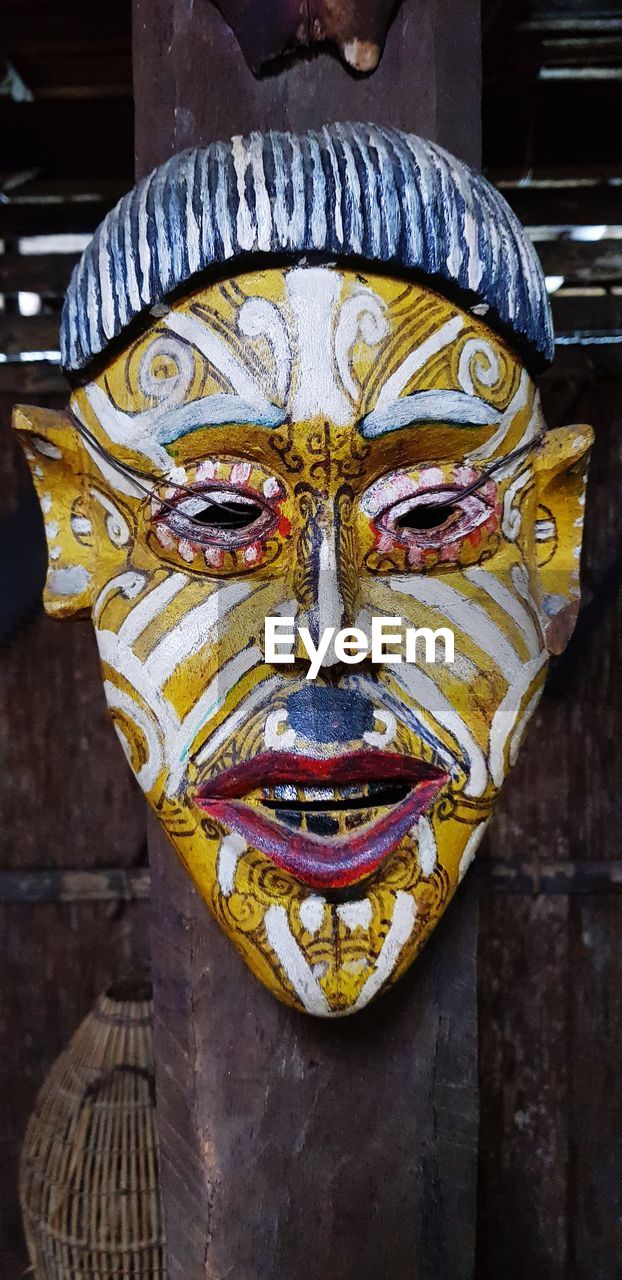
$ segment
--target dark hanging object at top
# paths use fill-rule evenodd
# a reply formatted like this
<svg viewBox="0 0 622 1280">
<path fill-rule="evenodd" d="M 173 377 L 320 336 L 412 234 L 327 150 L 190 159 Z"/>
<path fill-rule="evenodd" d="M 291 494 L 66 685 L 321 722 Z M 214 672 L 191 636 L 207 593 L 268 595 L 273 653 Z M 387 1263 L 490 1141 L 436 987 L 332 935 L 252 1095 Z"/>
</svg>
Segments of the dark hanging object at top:
<svg viewBox="0 0 622 1280">
<path fill-rule="evenodd" d="M 268 63 L 282 56 L 326 42 L 336 45 L 344 61 L 356 72 L 368 73 L 374 70 L 381 57 L 389 24 L 400 0 L 268 0 L 213 0 L 236 35 L 245 58 L 253 72 L 258 73 Z"/>
</svg>

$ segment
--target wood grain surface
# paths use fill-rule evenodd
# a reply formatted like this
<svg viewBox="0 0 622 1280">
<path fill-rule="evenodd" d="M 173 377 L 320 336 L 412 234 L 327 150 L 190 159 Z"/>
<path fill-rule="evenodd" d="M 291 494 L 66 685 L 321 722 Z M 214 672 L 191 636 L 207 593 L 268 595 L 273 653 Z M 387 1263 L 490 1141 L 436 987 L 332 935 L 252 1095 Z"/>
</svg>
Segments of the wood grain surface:
<svg viewBox="0 0 622 1280">
<path fill-rule="evenodd" d="M 477 1141 L 475 886 L 457 899 L 433 943 L 392 995 L 356 1019 L 323 1025 L 280 1007 L 247 972 L 174 862 L 165 837 L 151 832 L 154 1005 L 156 1022 L 156 1068 L 170 1280 L 259 1280 L 269 1276 L 371 1280 L 468 1280 L 473 1272 Z M 137 170 L 140 175 L 178 150 L 256 128 L 307 128 L 335 119 L 369 118 L 421 132 L 475 161 L 479 154 L 479 4 L 437 6 L 432 0 L 407 1 L 398 11 L 378 73 L 358 80 L 326 53 L 259 80 L 251 75 L 232 34 L 215 8 L 176 0 L 134 0 L 134 40 Z"/>
<path fill-rule="evenodd" d="M 524 1280 L 525 1276 L 554 1280 L 614 1280 L 622 1253 L 622 1100 L 618 1077 L 622 1028 L 622 898 L 601 881 L 602 893 L 538 893 L 539 875 L 563 859 L 578 867 L 619 866 L 622 763 L 622 603 L 620 589 L 622 566 L 619 497 L 622 487 L 622 362 L 619 350 L 563 350 L 544 380 L 544 406 L 550 426 L 589 421 L 596 429 L 586 504 L 582 610 L 568 651 L 553 663 L 542 700 L 479 858 L 509 865 L 518 859 L 533 872 L 533 891 L 511 896 L 484 890 L 480 900 L 479 977 L 480 1082 L 481 1108 L 477 1280 Z"/>
<path fill-rule="evenodd" d="M 60 873 L 61 869 L 132 868 L 146 859 L 146 821 L 143 802 L 116 741 L 106 712 L 94 635 L 87 622 L 60 624 L 44 617 L 40 603 L 35 603 L 19 622 L 0 650 L 0 873 Z M 100 893 L 95 900 L 27 903 L 23 897 L 0 905 L 0 1021 L 2 1052 L 0 1059 L 0 1276 L 15 1280 L 27 1266 L 17 1196 L 18 1151 L 37 1090 L 50 1066 L 102 989 L 113 980 L 148 963 L 146 902 L 104 901 Z M 0 395 L 0 543 L 4 560 L 23 553 L 18 539 L 9 538 L 10 522 L 30 481 L 10 429 L 11 399 Z M 17 397 L 61 408 L 62 399 L 38 394 L 26 378 Z M 38 524 L 34 536 L 44 536 Z"/>
<path fill-rule="evenodd" d="M 394 990 L 361 1015 L 338 1022 L 311 1019 L 281 1005 L 255 979 L 210 916 L 155 822 L 150 834 L 152 874 L 152 952 L 158 999 L 155 1040 L 163 1189 L 171 1277 L 233 1277 L 250 1280 L 266 1276 L 353 1280 L 458 1278 L 472 1275 L 475 1219 L 476 1023 L 474 937 L 476 929 L 476 883 L 474 877 L 450 908 L 421 957 Z"/>
<path fill-rule="evenodd" d="M 212 4 L 187 0 L 134 0 L 134 82 L 136 109 L 137 178 L 181 149 L 260 128 L 295 129 L 317 127 L 331 120 L 363 120 L 412 129 L 440 143 L 477 166 L 480 156 L 480 113 L 481 67 L 479 0 L 403 0 L 388 34 L 384 55 L 377 71 L 370 76 L 358 76 L 345 70 L 338 58 L 325 51 L 294 60 L 285 72 L 270 72 L 259 79 L 251 74 L 231 29 Z"/>
</svg>

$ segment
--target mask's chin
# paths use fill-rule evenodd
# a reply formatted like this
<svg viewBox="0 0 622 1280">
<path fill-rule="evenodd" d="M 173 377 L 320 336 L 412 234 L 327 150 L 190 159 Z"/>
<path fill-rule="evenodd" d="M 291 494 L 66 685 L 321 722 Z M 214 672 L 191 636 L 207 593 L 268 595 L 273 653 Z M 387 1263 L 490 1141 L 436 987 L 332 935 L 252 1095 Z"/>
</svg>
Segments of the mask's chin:
<svg viewBox="0 0 622 1280">
<path fill-rule="evenodd" d="M 200 779 L 191 769 L 176 797 L 151 792 L 148 798 L 205 903 L 253 973 L 276 998 L 310 1015 L 336 1017 L 358 1012 L 402 976 L 433 931 L 459 882 L 460 861 L 465 845 L 483 829 L 485 813 L 461 802 L 462 779 L 458 762 L 449 774 L 438 764 L 385 752 L 380 779 L 377 753 L 367 751 L 365 764 L 355 752 L 343 755 L 338 770 L 334 759 L 313 761 L 314 778 L 301 774 L 301 757 L 279 753 L 277 762 L 259 756 Z M 337 822 L 337 830 L 322 828 L 325 821 Z"/>
</svg>

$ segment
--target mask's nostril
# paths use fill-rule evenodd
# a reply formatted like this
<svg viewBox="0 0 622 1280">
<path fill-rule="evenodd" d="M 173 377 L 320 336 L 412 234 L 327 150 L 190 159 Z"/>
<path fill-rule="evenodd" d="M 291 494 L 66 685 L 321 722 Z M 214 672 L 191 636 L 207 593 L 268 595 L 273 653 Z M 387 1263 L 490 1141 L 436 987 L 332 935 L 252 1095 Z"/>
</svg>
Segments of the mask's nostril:
<svg viewBox="0 0 622 1280">
<path fill-rule="evenodd" d="M 310 687 L 299 690 L 287 700 L 288 722 L 297 733 L 311 741 L 320 743 L 335 742 L 350 742 L 363 739 L 365 734 L 375 729 L 375 712 L 372 702 L 360 694 L 334 687 Z"/>
</svg>

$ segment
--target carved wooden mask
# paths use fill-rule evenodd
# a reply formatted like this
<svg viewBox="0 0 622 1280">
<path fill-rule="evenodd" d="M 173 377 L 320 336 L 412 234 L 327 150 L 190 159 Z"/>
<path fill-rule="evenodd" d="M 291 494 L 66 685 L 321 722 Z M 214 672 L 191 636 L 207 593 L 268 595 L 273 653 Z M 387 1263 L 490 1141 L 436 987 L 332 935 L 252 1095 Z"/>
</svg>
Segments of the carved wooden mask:
<svg viewBox="0 0 622 1280">
<path fill-rule="evenodd" d="M 549 301 L 534 253 L 504 201 L 478 175 L 423 140 L 365 126 L 332 126 L 319 135 L 254 137 L 177 157 L 145 180 L 107 217 L 73 277 L 63 318 L 64 361 L 75 382 L 68 414 L 18 408 L 16 418 L 45 516 L 50 553 L 45 605 L 52 615 L 89 614 L 95 626 L 108 705 L 131 768 L 204 900 L 256 975 L 279 999 L 315 1015 L 357 1012 L 404 973 L 439 920 L 475 853 L 542 689 L 550 652 L 559 652 L 570 635 L 578 607 L 580 546 L 589 427 L 545 431 L 533 371 L 551 357 Z M 319 638 L 330 626 L 368 633 L 377 617 L 454 632 L 455 661 L 350 661 L 332 645 L 313 680 L 301 634 Z M 298 636 L 291 663 L 277 664 L 266 655 L 265 617 L 289 619 Z"/>
</svg>

